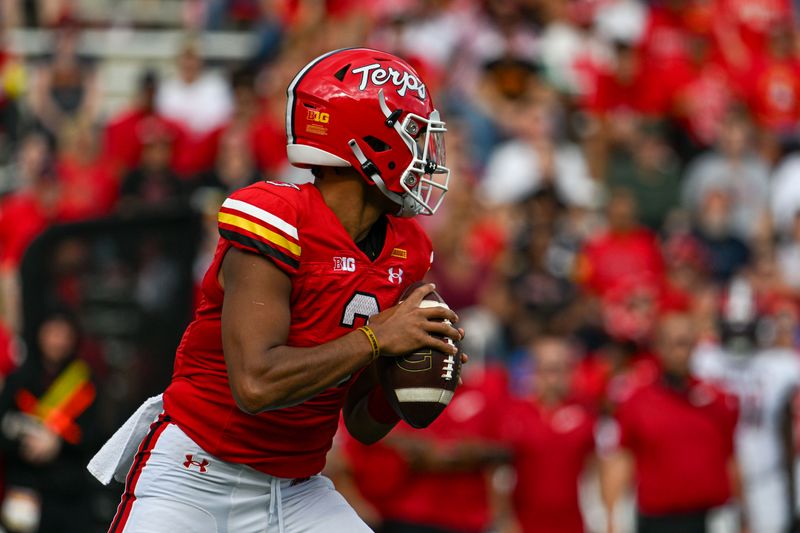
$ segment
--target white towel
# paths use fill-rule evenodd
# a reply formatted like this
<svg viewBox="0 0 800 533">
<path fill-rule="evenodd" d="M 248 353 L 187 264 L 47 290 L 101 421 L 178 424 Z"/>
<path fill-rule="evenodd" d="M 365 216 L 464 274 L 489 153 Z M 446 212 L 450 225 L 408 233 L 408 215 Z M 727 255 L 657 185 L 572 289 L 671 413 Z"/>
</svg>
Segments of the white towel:
<svg viewBox="0 0 800 533">
<path fill-rule="evenodd" d="M 89 472 L 103 484 L 108 485 L 112 478 L 124 483 L 139 446 L 152 424 L 163 410 L 162 394 L 145 401 L 136 411 L 114 434 L 95 455 L 87 465 Z"/>
</svg>

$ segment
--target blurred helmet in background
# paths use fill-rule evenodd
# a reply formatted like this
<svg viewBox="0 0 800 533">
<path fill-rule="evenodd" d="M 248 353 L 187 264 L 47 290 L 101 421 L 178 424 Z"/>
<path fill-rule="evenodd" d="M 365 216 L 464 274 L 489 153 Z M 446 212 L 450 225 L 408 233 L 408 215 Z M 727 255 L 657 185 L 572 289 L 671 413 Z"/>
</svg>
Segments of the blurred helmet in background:
<svg viewBox="0 0 800 533">
<path fill-rule="evenodd" d="M 749 355 L 754 353 L 758 346 L 759 328 L 760 319 L 757 309 L 754 292 L 749 282 L 740 276 L 732 280 L 728 290 L 727 297 L 723 303 L 720 327 L 722 345 L 733 355 Z"/>
</svg>

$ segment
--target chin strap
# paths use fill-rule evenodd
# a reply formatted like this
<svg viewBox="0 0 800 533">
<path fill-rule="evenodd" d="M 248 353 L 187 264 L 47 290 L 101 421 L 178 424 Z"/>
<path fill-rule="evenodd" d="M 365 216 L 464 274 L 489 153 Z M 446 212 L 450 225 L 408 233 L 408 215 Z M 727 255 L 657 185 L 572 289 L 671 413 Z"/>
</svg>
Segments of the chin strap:
<svg viewBox="0 0 800 533">
<path fill-rule="evenodd" d="M 380 172 L 372 160 L 368 159 L 360 147 L 355 139 L 351 139 L 348 143 L 351 149 L 360 165 L 361 171 L 367 176 L 373 179 L 377 178 L 382 180 L 380 177 Z"/>
<path fill-rule="evenodd" d="M 362 172 L 371 179 L 383 194 L 400 206 L 399 210 L 395 215 L 402 217 L 412 217 L 418 213 L 414 210 L 416 203 L 412 198 L 401 195 L 388 189 L 385 184 L 376 165 L 365 155 L 355 139 L 351 139 L 348 144 L 359 163 Z"/>
</svg>

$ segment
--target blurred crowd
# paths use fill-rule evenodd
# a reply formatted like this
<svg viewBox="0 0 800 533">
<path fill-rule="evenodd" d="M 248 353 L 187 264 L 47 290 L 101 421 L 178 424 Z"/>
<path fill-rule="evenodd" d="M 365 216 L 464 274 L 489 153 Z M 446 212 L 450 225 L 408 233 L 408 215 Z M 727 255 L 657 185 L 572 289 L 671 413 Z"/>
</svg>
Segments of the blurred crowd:
<svg viewBox="0 0 800 533">
<path fill-rule="evenodd" d="M 0 54 L 0 267 L 0 374 L 7 377 L 0 404 L 7 481 L 0 522 L 13 531 L 89 531 L 85 524 L 65 529 L 63 516 L 82 507 L 70 490 L 50 481 L 70 461 L 79 464 L 92 449 L 93 379 L 80 354 L 79 325 L 68 313 L 53 309 L 33 347 L 21 342 L 20 269 L 27 247 L 49 227 L 115 215 L 123 218 L 190 207 L 204 213 L 206 229 L 195 269 L 198 282 L 216 244 L 216 210 L 226 194 L 259 179 L 311 181 L 310 173 L 288 166 L 284 147 L 285 86 L 301 65 L 328 49 L 367 45 L 406 57 L 428 84 L 447 125 L 447 164 L 452 170 L 451 188 L 440 212 L 423 221 L 437 254 L 430 278 L 462 319 L 470 358 L 462 388 L 440 419 L 422 433 L 401 426 L 379 445 L 365 448 L 341 435 L 331 453 L 329 473 L 369 524 L 385 532 L 609 532 L 794 531 L 797 524 L 796 462 L 800 369 L 800 39 L 792 0 L 182 0 L 186 34 L 168 70 L 143 67 L 127 106 L 108 112 L 95 56 L 84 52 L 80 3 L 67 0 L 4 2 L 4 35 L 16 26 L 48 29 L 50 53 L 26 58 L 6 43 Z M 207 64 L 199 35 L 220 29 L 255 35 L 252 56 L 236 63 Z"/>
</svg>

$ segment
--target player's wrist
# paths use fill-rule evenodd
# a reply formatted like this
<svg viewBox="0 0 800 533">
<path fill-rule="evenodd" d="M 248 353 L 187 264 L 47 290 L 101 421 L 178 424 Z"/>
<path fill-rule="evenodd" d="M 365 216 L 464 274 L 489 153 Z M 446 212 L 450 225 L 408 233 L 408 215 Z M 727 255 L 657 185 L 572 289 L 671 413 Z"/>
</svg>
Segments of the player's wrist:
<svg viewBox="0 0 800 533">
<path fill-rule="evenodd" d="M 366 326 L 359 327 L 357 331 L 364 335 L 367 340 L 369 344 L 370 350 L 370 358 L 369 363 L 374 362 L 381 354 L 381 350 L 379 342 L 377 337 L 372 327 L 368 325 L 364 325 Z"/>
</svg>

